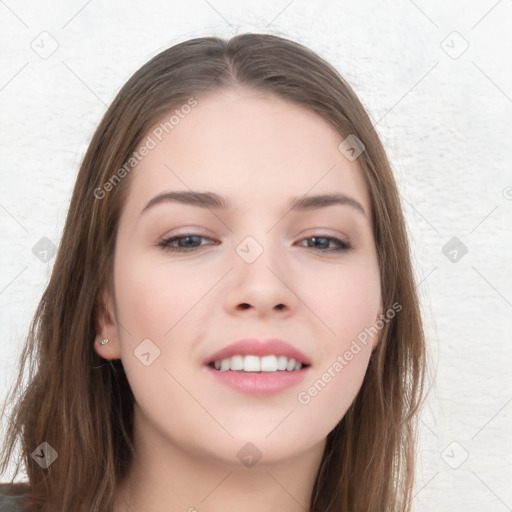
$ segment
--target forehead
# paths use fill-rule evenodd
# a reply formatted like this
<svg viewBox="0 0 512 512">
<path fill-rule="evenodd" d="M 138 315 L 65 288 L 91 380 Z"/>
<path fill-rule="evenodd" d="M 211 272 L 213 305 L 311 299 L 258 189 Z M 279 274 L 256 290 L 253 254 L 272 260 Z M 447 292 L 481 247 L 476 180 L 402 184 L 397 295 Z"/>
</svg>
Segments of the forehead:
<svg viewBox="0 0 512 512">
<path fill-rule="evenodd" d="M 234 206 L 260 202 L 270 206 L 286 202 L 288 198 L 312 194 L 339 192 L 353 197 L 363 204 L 366 211 L 370 212 L 369 199 L 361 169 L 356 161 L 350 161 L 337 149 L 343 138 L 327 121 L 311 110 L 273 95 L 242 88 L 235 88 L 199 97 L 194 107 L 181 110 L 179 106 L 162 116 L 142 139 L 151 138 L 153 147 L 134 169 L 126 209 L 141 209 L 155 195 L 164 191 L 189 189 L 215 192 L 227 197 Z"/>
</svg>

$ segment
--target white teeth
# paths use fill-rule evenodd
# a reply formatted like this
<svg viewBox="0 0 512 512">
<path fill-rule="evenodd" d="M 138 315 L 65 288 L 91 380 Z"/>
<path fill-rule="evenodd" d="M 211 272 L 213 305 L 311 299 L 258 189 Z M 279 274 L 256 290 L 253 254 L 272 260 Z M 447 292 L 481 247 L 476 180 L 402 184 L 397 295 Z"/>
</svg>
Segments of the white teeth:
<svg viewBox="0 0 512 512">
<path fill-rule="evenodd" d="M 279 356 L 277 359 L 277 369 L 280 370 L 286 370 L 288 361 L 286 356 Z"/>
<path fill-rule="evenodd" d="M 258 372 L 261 371 L 261 361 L 259 357 L 257 356 L 248 355 L 244 357 L 244 365 L 243 370 L 246 371 Z M 228 361 L 230 361 L 229 358 Z"/>
<path fill-rule="evenodd" d="M 268 372 L 275 372 L 277 369 L 277 357 L 273 355 L 268 355 L 270 356 L 265 356 L 261 358 L 261 371 Z"/>
<path fill-rule="evenodd" d="M 235 355 L 230 358 L 227 358 L 214 362 L 215 369 L 221 371 L 226 371 L 230 370 L 234 371 L 261 372 L 289 371 L 300 370 L 303 365 L 299 362 L 292 358 L 289 359 L 285 356 L 281 356 L 269 355 L 261 357 L 253 355 Z"/>
<path fill-rule="evenodd" d="M 290 371 L 294 370 L 295 368 L 295 359 L 292 358 L 288 360 L 287 366 L 287 370 Z"/>
<path fill-rule="evenodd" d="M 243 356 L 236 355 L 238 356 L 232 356 L 230 363 L 230 369 L 233 370 L 243 370 L 244 366 L 244 360 Z"/>
</svg>

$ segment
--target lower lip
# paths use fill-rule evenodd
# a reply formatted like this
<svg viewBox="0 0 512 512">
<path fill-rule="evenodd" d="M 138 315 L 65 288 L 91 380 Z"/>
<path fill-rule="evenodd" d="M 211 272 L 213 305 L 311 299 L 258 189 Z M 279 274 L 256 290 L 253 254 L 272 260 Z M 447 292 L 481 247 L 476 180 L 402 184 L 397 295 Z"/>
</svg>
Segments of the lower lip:
<svg viewBox="0 0 512 512">
<path fill-rule="evenodd" d="M 288 371 L 264 372 L 222 371 L 206 366 L 206 368 L 213 378 L 219 382 L 239 392 L 255 396 L 270 396 L 281 392 L 299 384 L 306 376 L 309 370 L 309 366 L 300 370 Z"/>
</svg>

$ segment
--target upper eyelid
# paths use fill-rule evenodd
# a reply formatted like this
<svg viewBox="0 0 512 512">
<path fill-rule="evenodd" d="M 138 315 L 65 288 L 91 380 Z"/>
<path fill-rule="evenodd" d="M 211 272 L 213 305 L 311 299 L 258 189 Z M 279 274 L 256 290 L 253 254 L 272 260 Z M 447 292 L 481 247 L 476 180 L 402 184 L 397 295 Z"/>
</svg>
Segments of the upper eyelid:
<svg viewBox="0 0 512 512">
<path fill-rule="evenodd" d="M 199 236 L 212 239 L 216 237 L 215 236 L 204 231 L 200 228 L 191 227 L 186 231 L 174 233 L 168 235 L 166 234 L 161 237 L 161 239 L 166 239 L 183 237 L 190 236 Z M 318 232 L 314 232 L 310 234 L 302 235 L 301 234 L 302 238 L 317 237 L 326 237 L 343 239 L 350 239 L 350 237 L 344 233 L 340 232 L 336 233 L 330 233 L 323 230 L 331 231 L 334 228 L 308 228 L 308 233 L 311 229 L 316 230 L 321 230 Z"/>
<path fill-rule="evenodd" d="M 192 236 L 206 238 L 212 240 L 215 238 L 210 235 L 198 232 L 190 232 L 180 233 L 169 235 L 165 235 L 161 237 L 161 240 L 177 239 Z M 326 238 L 339 239 L 342 241 L 348 241 L 349 237 L 345 235 L 338 235 L 321 232 L 322 233 L 315 233 L 306 235 L 302 235 L 299 239 L 300 240 L 311 238 Z"/>
</svg>

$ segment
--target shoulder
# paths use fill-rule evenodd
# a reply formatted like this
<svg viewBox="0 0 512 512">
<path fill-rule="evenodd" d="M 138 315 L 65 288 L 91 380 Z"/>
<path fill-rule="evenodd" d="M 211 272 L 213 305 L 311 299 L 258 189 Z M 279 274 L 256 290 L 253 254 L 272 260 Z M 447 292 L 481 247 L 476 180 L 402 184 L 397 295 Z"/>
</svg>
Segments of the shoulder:
<svg viewBox="0 0 512 512">
<path fill-rule="evenodd" d="M 28 502 L 28 497 L 30 493 L 30 487 L 28 483 L 0 483 L 0 512 L 19 512 L 27 510 Z"/>
</svg>

